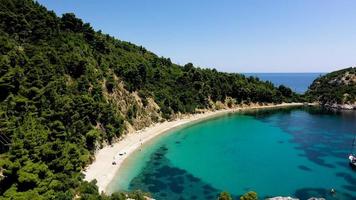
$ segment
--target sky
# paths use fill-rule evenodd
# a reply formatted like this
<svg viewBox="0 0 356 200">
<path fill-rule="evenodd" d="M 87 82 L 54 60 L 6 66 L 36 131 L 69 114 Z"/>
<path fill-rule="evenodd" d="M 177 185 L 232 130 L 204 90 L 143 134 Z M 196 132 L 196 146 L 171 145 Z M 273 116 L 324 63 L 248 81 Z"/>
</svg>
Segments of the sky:
<svg viewBox="0 0 356 200">
<path fill-rule="evenodd" d="M 60 16 L 64 13 L 70 12 L 74 13 L 85 22 L 89 22 L 95 29 L 111 35 L 118 39 L 128 41 L 143 46 L 160 56 L 169 57 L 173 62 L 183 65 L 191 61 L 195 66 L 213 68 L 227 72 L 328 72 L 356 65 L 356 1 L 352 0 L 211 0 L 89 0 L 39 0 L 37 1 Z"/>
</svg>

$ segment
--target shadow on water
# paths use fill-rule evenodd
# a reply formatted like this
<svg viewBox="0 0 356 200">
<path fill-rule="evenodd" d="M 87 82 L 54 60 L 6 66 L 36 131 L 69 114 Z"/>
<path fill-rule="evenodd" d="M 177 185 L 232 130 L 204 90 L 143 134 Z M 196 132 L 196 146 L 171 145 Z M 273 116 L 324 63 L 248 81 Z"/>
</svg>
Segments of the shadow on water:
<svg viewBox="0 0 356 200">
<path fill-rule="evenodd" d="M 303 165 L 299 165 L 298 168 L 305 171 L 311 171 L 313 170 L 308 167 Z"/>
<path fill-rule="evenodd" d="M 356 180 L 352 175 L 354 172 L 348 164 L 347 158 L 351 148 L 354 135 L 356 134 L 356 111 L 339 111 L 324 109 L 317 107 L 305 107 L 295 109 L 287 108 L 263 111 L 265 110 L 260 110 L 248 113 L 247 114 L 252 116 L 261 121 L 280 128 L 285 132 L 290 134 L 293 138 L 288 142 L 295 144 L 297 149 L 304 152 L 298 155 L 305 157 L 312 162 L 323 167 L 333 169 L 342 169 L 348 173 L 337 173 L 336 176 L 343 178 L 348 184 L 341 186 L 345 191 L 349 191 L 352 195 L 356 193 Z M 315 196 L 326 197 L 326 199 L 356 199 L 356 197 L 346 193 L 342 193 L 334 195 L 330 194 L 330 191 L 320 188 L 303 188 L 296 191 L 295 195 L 299 198 L 304 199 L 308 197 Z M 298 168 L 304 171 L 313 171 L 305 165 L 299 165 Z"/>
<path fill-rule="evenodd" d="M 335 200 L 352 199 L 356 199 L 356 196 L 353 196 L 347 193 L 340 192 L 336 191 L 337 192 L 333 193 L 329 190 L 321 188 L 301 188 L 296 191 L 294 196 L 300 199 L 309 199 L 310 197 L 323 198 L 327 199 L 328 200 Z"/>
<path fill-rule="evenodd" d="M 348 184 L 349 185 L 344 185 L 343 187 L 347 190 L 349 191 L 356 192 L 356 178 L 352 177 L 350 174 L 344 173 L 337 173 L 336 176 L 344 178 Z"/>
<path fill-rule="evenodd" d="M 303 151 L 304 153 L 300 155 L 321 166 L 329 168 L 334 168 L 338 165 L 345 165 L 345 163 L 328 163 L 325 157 L 332 157 L 345 159 L 350 152 L 348 147 L 351 147 L 353 137 L 356 133 L 356 122 L 355 124 L 356 115 L 356 111 L 338 111 L 312 107 L 305 107 L 301 108 L 298 108 L 299 110 L 287 108 L 278 109 L 263 111 L 265 110 L 260 110 L 248 113 L 246 113 L 253 116 L 259 120 L 277 126 L 294 137 L 288 142 L 297 144 L 297 149 Z M 313 115 L 318 115 L 318 117 L 313 117 Z"/>
<path fill-rule="evenodd" d="M 153 198 L 160 199 L 170 199 L 174 200 L 195 199 L 216 199 L 220 191 L 196 177 L 189 173 L 185 170 L 172 166 L 170 162 L 165 156 L 168 149 L 162 145 L 155 153 L 151 155 L 150 159 L 145 167 L 140 174 L 133 179 L 130 183 L 129 189 L 132 190 L 137 190 L 137 189 L 151 193 Z"/>
</svg>

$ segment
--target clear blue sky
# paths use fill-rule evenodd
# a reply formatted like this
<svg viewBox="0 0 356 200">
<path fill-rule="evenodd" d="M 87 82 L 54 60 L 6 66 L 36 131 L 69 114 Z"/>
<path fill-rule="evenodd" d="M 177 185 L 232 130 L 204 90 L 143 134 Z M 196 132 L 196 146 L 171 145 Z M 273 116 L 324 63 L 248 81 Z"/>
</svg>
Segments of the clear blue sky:
<svg viewBox="0 0 356 200">
<path fill-rule="evenodd" d="M 119 39 L 129 41 L 143 46 L 161 56 L 169 57 L 175 62 L 181 64 L 192 62 L 198 66 L 215 68 L 222 71 L 235 72 L 326 72 L 356 65 L 356 1 L 352 0 L 227 0 L 102 0 L 37 0 L 42 4 L 59 15 L 68 12 L 73 12 L 80 18 L 89 23 L 97 30 L 101 30 Z"/>
</svg>

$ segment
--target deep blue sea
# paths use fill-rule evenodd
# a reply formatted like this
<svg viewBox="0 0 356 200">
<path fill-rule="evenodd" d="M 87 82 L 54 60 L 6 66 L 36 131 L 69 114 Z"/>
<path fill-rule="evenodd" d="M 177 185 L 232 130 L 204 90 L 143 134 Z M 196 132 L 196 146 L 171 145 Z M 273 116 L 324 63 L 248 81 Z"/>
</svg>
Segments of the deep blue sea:
<svg viewBox="0 0 356 200">
<path fill-rule="evenodd" d="M 276 85 L 277 86 L 281 85 L 282 84 L 289 87 L 294 91 L 301 94 L 307 91 L 308 88 L 311 83 L 317 78 L 321 75 L 326 74 L 324 73 L 244 73 L 244 75 L 249 76 L 255 76 L 265 81 L 270 81 Z"/>
</svg>

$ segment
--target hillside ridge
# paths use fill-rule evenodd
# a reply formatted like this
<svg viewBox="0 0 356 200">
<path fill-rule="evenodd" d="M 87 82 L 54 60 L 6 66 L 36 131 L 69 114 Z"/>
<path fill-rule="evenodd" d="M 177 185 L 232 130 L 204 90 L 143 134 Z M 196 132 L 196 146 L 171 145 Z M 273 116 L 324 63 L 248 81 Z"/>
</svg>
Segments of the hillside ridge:
<svg viewBox="0 0 356 200">
<path fill-rule="evenodd" d="M 312 101 L 317 101 L 324 106 L 339 109 L 356 109 L 356 67 L 347 68 L 329 73 L 322 76 L 313 81 L 306 93 L 307 97 L 308 95 Z"/>
</svg>

